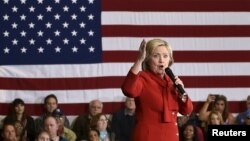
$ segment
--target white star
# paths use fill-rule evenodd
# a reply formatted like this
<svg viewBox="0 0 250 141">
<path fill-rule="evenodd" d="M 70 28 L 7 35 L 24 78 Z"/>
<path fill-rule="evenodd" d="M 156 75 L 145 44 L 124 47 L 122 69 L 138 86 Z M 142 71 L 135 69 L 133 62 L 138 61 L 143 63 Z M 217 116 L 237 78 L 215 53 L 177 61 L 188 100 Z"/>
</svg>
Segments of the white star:
<svg viewBox="0 0 250 141">
<path fill-rule="evenodd" d="M 49 21 L 46 25 L 47 28 L 51 28 L 52 25 Z"/>
<path fill-rule="evenodd" d="M 8 4 L 9 0 L 4 0 L 4 4 Z"/>
<path fill-rule="evenodd" d="M 21 37 L 25 37 L 26 36 L 26 32 L 24 31 L 22 31 L 21 33 L 20 31 Z"/>
<path fill-rule="evenodd" d="M 7 54 L 9 53 L 10 49 L 6 47 L 4 50 L 4 53 Z"/>
<path fill-rule="evenodd" d="M 63 23 L 63 28 L 68 28 L 69 24 L 66 22 Z"/>
<path fill-rule="evenodd" d="M 32 6 L 29 8 L 30 12 L 34 12 L 35 10 L 36 9 Z"/>
<path fill-rule="evenodd" d="M 72 36 L 77 36 L 77 32 L 74 30 L 71 32 Z"/>
<path fill-rule="evenodd" d="M 43 16 L 44 15 L 40 14 L 37 16 L 38 20 L 43 20 Z"/>
<path fill-rule="evenodd" d="M 94 32 L 91 30 L 88 32 L 89 36 L 94 36 Z"/>
<path fill-rule="evenodd" d="M 20 49 L 21 51 L 21 53 L 26 53 L 27 49 L 24 47 Z"/>
<path fill-rule="evenodd" d="M 60 31 L 57 30 L 54 32 L 55 36 L 60 36 Z"/>
<path fill-rule="evenodd" d="M 81 12 L 85 12 L 86 8 L 83 6 L 81 6 L 80 9 Z"/>
<path fill-rule="evenodd" d="M 55 49 L 56 53 L 57 53 L 61 52 L 61 48 L 59 48 L 58 45 Z"/>
<path fill-rule="evenodd" d="M 30 39 L 32 40 L 29 40 L 30 45 L 34 45 L 35 44 L 35 40 L 34 39 Z"/>
<path fill-rule="evenodd" d="M 89 4 L 93 4 L 94 2 L 94 0 L 88 0 L 89 2 Z"/>
<path fill-rule="evenodd" d="M 4 34 L 4 37 L 9 37 L 9 33 L 10 32 L 6 31 L 2 34 Z"/>
<path fill-rule="evenodd" d="M 38 4 L 43 4 L 43 0 L 37 0 Z"/>
<path fill-rule="evenodd" d="M 44 52 L 44 48 L 40 47 L 39 46 L 38 51 L 39 53 L 43 53 Z"/>
<path fill-rule="evenodd" d="M 35 24 L 32 23 L 32 22 L 29 24 L 29 28 L 34 28 Z"/>
<path fill-rule="evenodd" d="M 60 19 L 60 15 L 57 13 L 55 16 L 54 14 L 55 20 L 59 20 Z"/>
<path fill-rule="evenodd" d="M 18 44 L 18 40 L 14 39 L 13 41 L 12 39 L 12 43 L 13 45 L 17 45 Z"/>
<path fill-rule="evenodd" d="M 42 4 L 43 2 L 43 0 L 38 0 L 38 4 Z"/>
<path fill-rule="evenodd" d="M 12 28 L 14 29 L 17 29 L 17 25 L 18 26 L 15 22 L 12 24 Z"/>
<path fill-rule="evenodd" d="M 49 6 L 46 8 L 47 12 L 51 12 L 52 11 L 52 7 L 50 6 Z"/>
<path fill-rule="evenodd" d="M 83 37 L 80 41 L 80 44 L 85 44 L 86 41 Z"/>
<path fill-rule="evenodd" d="M 43 36 L 43 32 L 40 30 L 41 31 L 37 32 L 38 36 L 42 37 Z"/>
<path fill-rule="evenodd" d="M 79 49 L 74 46 L 72 49 L 72 52 L 77 52 L 78 50 Z"/>
<path fill-rule="evenodd" d="M 64 44 L 68 44 L 69 42 L 70 41 L 66 38 L 63 40 Z"/>
<path fill-rule="evenodd" d="M 71 15 L 72 20 L 77 20 L 77 16 L 78 15 L 75 14 Z"/>
<path fill-rule="evenodd" d="M 95 17 L 91 14 L 89 15 L 88 16 L 89 20 L 93 20 L 94 18 Z"/>
<path fill-rule="evenodd" d="M 95 49 L 92 45 L 89 49 L 89 52 L 94 52 Z"/>
<path fill-rule="evenodd" d="M 80 25 L 80 28 L 85 28 L 85 24 L 86 23 L 82 22 L 78 25 Z"/>
<path fill-rule="evenodd" d="M 65 5 L 63 8 L 64 13 L 65 12 L 68 12 L 69 11 L 69 7 Z"/>
<path fill-rule="evenodd" d="M 46 41 L 48 46 L 50 44 L 51 46 L 52 42 L 52 41 L 49 37 Z"/>
<path fill-rule="evenodd" d="M 18 9 L 15 5 L 12 9 L 13 12 L 17 12 Z"/>
<path fill-rule="evenodd" d="M 9 18 L 10 17 L 6 14 L 3 16 L 4 20 L 8 20 Z"/>
<path fill-rule="evenodd" d="M 26 17 L 23 13 L 20 17 L 22 22 L 22 20 L 26 20 Z"/>
<path fill-rule="evenodd" d="M 26 2 L 26 0 L 21 0 L 21 4 L 25 4 Z"/>
<path fill-rule="evenodd" d="M 78 0 L 71 0 L 73 5 L 74 2 L 76 5 L 77 1 Z"/>
<path fill-rule="evenodd" d="M 55 0 L 55 3 L 60 3 L 60 0 Z"/>
</svg>

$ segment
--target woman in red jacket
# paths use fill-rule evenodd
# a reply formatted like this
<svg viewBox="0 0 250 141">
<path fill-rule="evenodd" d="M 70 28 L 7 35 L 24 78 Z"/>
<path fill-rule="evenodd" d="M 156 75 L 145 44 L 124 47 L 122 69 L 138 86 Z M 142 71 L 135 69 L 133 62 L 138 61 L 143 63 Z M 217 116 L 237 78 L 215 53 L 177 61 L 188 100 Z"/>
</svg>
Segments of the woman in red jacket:
<svg viewBox="0 0 250 141">
<path fill-rule="evenodd" d="M 192 112 L 193 108 L 192 102 L 188 96 L 181 97 L 178 91 L 169 77 L 165 74 L 165 68 L 170 67 L 173 63 L 173 54 L 170 45 L 166 42 L 160 39 L 154 39 L 147 42 L 143 41 L 142 40 L 139 51 L 139 56 L 137 60 L 132 67 L 128 73 L 126 78 L 122 86 L 122 90 L 126 96 L 135 98 L 136 106 L 136 125 L 133 131 L 133 135 L 132 140 L 135 141 L 178 141 L 179 136 L 177 122 L 177 114 L 178 112 L 184 115 L 190 114 Z M 182 81 L 178 77 L 174 77 L 176 78 L 175 84 L 179 84 L 183 86 Z"/>
</svg>

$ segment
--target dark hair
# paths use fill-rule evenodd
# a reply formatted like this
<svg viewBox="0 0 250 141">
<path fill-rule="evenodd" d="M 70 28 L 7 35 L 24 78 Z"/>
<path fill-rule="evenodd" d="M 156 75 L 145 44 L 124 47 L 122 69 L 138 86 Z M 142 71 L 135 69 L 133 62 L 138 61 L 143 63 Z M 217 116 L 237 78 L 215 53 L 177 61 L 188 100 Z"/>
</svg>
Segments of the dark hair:
<svg viewBox="0 0 250 141">
<path fill-rule="evenodd" d="M 180 141 L 185 141 L 186 140 L 184 135 L 184 131 L 187 127 L 188 126 L 192 126 L 194 131 L 194 136 L 192 140 L 193 141 L 198 141 L 198 135 L 197 130 L 197 126 L 190 123 L 186 123 L 188 124 L 185 124 L 181 127 L 180 132 L 180 138 L 179 136 L 180 140 L 179 138 Z"/>
<path fill-rule="evenodd" d="M 12 103 L 13 106 L 15 107 L 20 104 L 23 105 L 25 105 L 24 101 L 22 99 L 18 98 L 16 98 Z"/>
<path fill-rule="evenodd" d="M 50 94 L 46 96 L 44 100 L 44 104 L 47 104 L 48 99 L 53 98 L 57 101 L 55 102 L 58 103 L 58 99 L 57 99 L 56 95 L 52 94 Z"/>
<path fill-rule="evenodd" d="M 211 110 L 215 110 L 215 106 L 218 101 L 223 101 L 225 105 L 222 115 L 224 121 L 226 121 L 228 117 L 229 111 L 228 106 L 228 102 L 226 96 L 222 95 L 218 95 L 213 103 L 213 107 L 212 105 L 213 109 Z"/>
</svg>

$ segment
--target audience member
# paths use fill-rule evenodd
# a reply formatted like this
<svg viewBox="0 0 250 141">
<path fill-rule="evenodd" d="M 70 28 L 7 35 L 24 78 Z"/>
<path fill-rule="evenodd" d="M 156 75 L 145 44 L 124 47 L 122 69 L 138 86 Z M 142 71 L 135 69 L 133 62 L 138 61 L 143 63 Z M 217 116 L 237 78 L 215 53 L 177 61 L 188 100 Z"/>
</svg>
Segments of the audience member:
<svg viewBox="0 0 250 141">
<path fill-rule="evenodd" d="M 100 132 L 96 129 L 90 129 L 88 133 L 88 141 L 100 141 L 100 137 L 98 136 L 100 136 Z"/>
<path fill-rule="evenodd" d="M 18 141 L 16 135 L 16 133 L 14 125 L 11 123 L 4 123 L 2 131 L 2 135 L 1 133 L 2 137 L 2 140 L 5 141 Z"/>
<path fill-rule="evenodd" d="M 58 125 L 59 125 L 58 134 L 59 135 L 65 138 L 69 141 L 76 141 L 76 134 L 70 129 L 64 126 L 65 116 L 62 110 L 58 108 L 56 109 L 52 112 L 52 116 L 56 118 Z"/>
<path fill-rule="evenodd" d="M 246 102 L 246 106 L 247 110 L 245 112 L 239 113 L 236 119 L 237 119 L 237 124 L 241 124 L 239 125 L 244 124 L 244 119 L 246 119 L 246 117 L 248 109 L 250 109 L 250 94 L 247 98 Z"/>
<path fill-rule="evenodd" d="M 59 126 L 57 122 L 56 118 L 50 115 L 51 116 L 47 116 L 44 120 L 44 130 L 48 132 L 50 136 L 50 139 L 53 141 L 68 141 L 67 139 L 63 137 L 58 135 L 58 132 Z"/>
<path fill-rule="evenodd" d="M 181 127 L 180 132 L 180 137 L 179 135 L 180 141 L 202 141 L 203 141 L 203 134 L 200 139 L 201 140 L 199 140 L 198 135 L 199 137 L 198 132 L 198 127 L 195 125 L 188 123 L 186 124 L 185 124 Z"/>
<path fill-rule="evenodd" d="M 78 116 L 75 120 L 73 124 L 73 130 L 76 134 L 77 138 L 77 140 L 82 139 L 87 140 L 88 138 L 88 132 L 90 128 L 90 122 L 93 116 L 97 115 L 98 113 L 102 113 L 103 105 L 101 101 L 99 100 L 92 100 L 91 102 L 90 100 L 89 107 L 89 113 Z"/>
<path fill-rule="evenodd" d="M 39 133 L 38 134 L 38 135 L 35 141 L 52 141 L 50 138 L 50 136 L 48 132 L 44 130 L 43 130 Z"/>
<path fill-rule="evenodd" d="M 18 138 L 19 139 L 33 141 L 35 138 L 35 124 L 34 119 L 30 116 L 28 114 L 25 109 L 25 104 L 23 100 L 19 98 L 18 98 L 14 100 L 11 105 L 9 114 L 3 119 L 3 123 L 12 123 L 14 126 L 16 131 L 16 135 Z"/>
<path fill-rule="evenodd" d="M 244 125 L 250 125 L 250 110 L 249 108 L 246 112 L 245 120 L 244 121 Z"/>
<path fill-rule="evenodd" d="M 43 122 L 46 117 L 47 116 L 51 115 L 52 112 L 57 108 L 58 108 L 58 100 L 56 96 L 57 95 L 51 94 L 50 94 L 46 96 L 44 100 L 44 106 L 45 112 L 44 114 L 37 118 L 36 118 L 35 122 L 36 128 L 36 133 L 39 133 L 43 128 Z M 68 128 L 70 127 L 70 125 L 69 121 L 65 115 L 65 119 L 64 126 Z"/>
<path fill-rule="evenodd" d="M 211 110 L 208 110 L 210 104 L 212 103 L 212 110 L 220 112 L 223 118 L 224 124 L 235 124 L 235 119 L 232 113 L 230 113 L 228 107 L 228 103 L 227 98 L 223 95 L 213 95 L 209 94 L 206 101 L 203 106 L 200 110 L 199 115 L 199 119 L 206 122 L 208 119 L 209 113 L 210 115 Z"/>
<path fill-rule="evenodd" d="M 98 130 L 100 134 L 99 139 L 100 137 L 100 141 L 111 141 L 111 130 L 110 130 L 108 117 L 104 114 L 102 113 L 100 113 L 94 116 L 93 117 L 90 124 L 90 128 L 92 129 L 96 129 Z"/>
<path fill-rule="evenodd" d="M 132 130 L 134 128 L 135 124 L 135 110 L 136 108 L 134 98 L 132 98 L 126 97 L 125 104 L 125 108 L 122 109 L 112 115 L 112 121 L 111 128 L 113 132 L 115 135 L 115 140 L 118 141 L 129 141 L 131 140 Z"/>
</svg>

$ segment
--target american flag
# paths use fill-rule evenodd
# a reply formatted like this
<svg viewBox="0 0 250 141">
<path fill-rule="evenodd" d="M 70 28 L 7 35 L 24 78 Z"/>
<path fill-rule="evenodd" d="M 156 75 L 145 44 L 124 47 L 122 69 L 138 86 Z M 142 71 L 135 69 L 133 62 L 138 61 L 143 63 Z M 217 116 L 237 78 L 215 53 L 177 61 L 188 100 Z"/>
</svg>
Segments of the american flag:
<svg viewBox="0 0 250 141">
<path fill-rule="evenodd" d="M 87 111 L 87 105 L 90 100 L 97 98 L 104 102 L 104 112 L 111 113 L 122 107 L 124 97 L 121 91 L 120 87 L 128 71 L 137 57 L 139 45 L 142 39 L 162 38 L 173 46 L 175 63 L 172 68 L 174 73 L 184 81 L 186 90 L 195 104 L 195 111 L 197 111 L 209 93 L 224 94 L 228 98 L 231 112 L 236 113 L 243 111 L 245 105 L 243 101 L 250 93 L 250 0 L 222 0 L 218 1 L 206 0 L 201 1 L 193 0 L 90 0 L 2 0 L 0 4 L 1 8 L 0 15 L 0 91 L 0 115 L 6 115 L 8 105 L 15 97 L 23 98 L 27 104 L 28 112 L 32 115 L 40 115 L 42 111 L 41 101 L 48 94 L 53 93 L 57 95 L 61 106 L 67 115 L 77 115 Z"/>
</svg>

